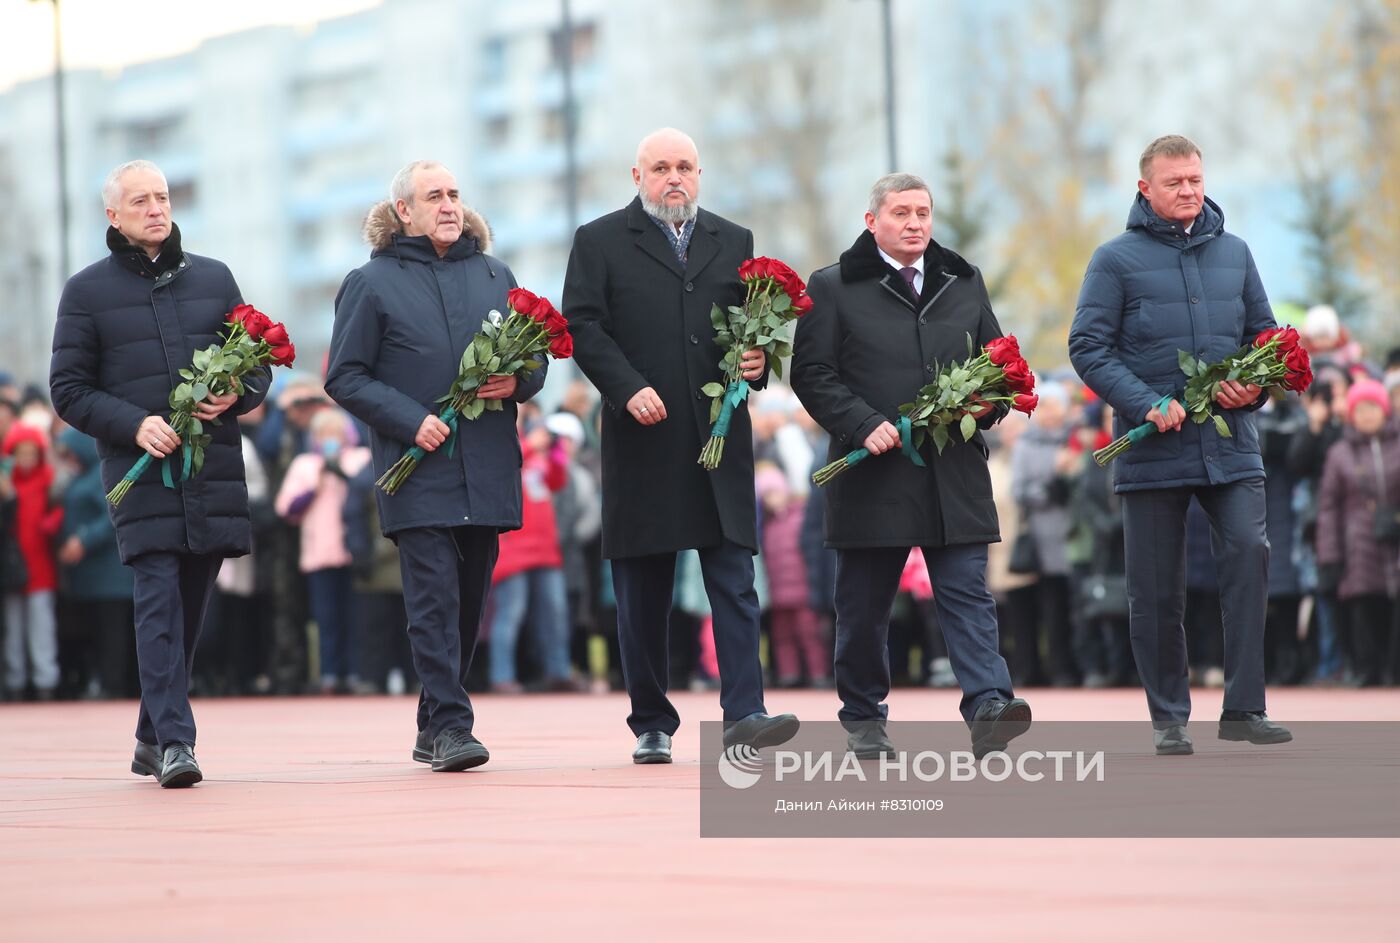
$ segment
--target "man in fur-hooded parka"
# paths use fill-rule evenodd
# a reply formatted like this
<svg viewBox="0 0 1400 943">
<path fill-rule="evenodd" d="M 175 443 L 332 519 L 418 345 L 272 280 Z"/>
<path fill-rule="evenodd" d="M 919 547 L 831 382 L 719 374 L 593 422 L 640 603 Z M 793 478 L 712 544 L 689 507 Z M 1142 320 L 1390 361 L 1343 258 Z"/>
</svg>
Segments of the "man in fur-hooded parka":
<svg viewBox="0 0 1400 943">
<path fill-rule="evenodd" d="M 507 312 L 507 293 L 517 282 L 505 264 L 487 255 L 491 235 L 481 216 L 462 205 L 455 178 L 440 164 L 417 161 L 398 173 L 391 188 L 392 200 L 377 205 L 366 219 L 365 234 L 371 246 L 371 261 L 348 274 L 337 297 L 326 390 L 342 406 L 370 427 L 374 470 L 380 475 L 415 443 L 429 452 L 395 495 L 377 494 L 381 527 L 398 544 L 415 666 L 423 682 L 415 758 L 426 761 L 431 750 L 435 769 L 465 768 L 485 761 L 485 750 L 469 738 L 474 718 L 464 688 L 497 549 L 498 533 L 521 526 L 520 450 L 515 430 L 516 404 L 534 395 L 544 383 L 544 366 L 522 379 L 495 377 L 478 391 L 481 398 L 502 400 L 504 408 L 461 423 L 448 448 L 449 428 L 437 418 L 438 402 L 456 378 L 461 355 L 491 311 Z"/>
</svg>

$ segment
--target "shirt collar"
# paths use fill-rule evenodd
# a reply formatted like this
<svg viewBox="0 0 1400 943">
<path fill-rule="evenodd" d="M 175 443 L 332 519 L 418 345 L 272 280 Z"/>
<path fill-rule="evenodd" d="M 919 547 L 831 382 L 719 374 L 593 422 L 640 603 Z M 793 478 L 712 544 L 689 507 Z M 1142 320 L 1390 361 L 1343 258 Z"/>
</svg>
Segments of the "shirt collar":
<svg viewBox="0 0 1400 943">
<path fill-rule="evenodd" d="M 877 245 L 877 250 L 882 259 L 897 272 L 905 266 L 889 255 Z M 921 255 L 912 262 L 909 267 L 913 267 L 920 276 L 924 275 L 924 257 Z"/>
</svg>

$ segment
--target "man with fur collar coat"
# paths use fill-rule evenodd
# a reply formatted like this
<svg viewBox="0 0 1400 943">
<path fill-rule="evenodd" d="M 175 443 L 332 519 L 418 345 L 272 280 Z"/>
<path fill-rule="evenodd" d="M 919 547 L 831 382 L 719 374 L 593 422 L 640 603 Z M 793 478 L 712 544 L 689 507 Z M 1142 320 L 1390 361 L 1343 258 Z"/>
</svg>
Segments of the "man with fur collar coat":
<svg viewBox="0 0 1400 943">
<path fill-rule="evenodd" d="M 495 376 L 478 390 L 482 399 L 502 399 L 504 408 L 459 425 L 455 449 L 445 449 L 450 430 L 437 416 L 438 400 L 457 377 L 461 354 L 492 310 L 507 311 L 507 292 L 518 284 L 507 266 L 487 254 L 491 236 L 483 218 L 463 205 L 454 176 L 438 162 L 415 161 L 399 171 L 390 187 L 390 200 L 376 205 L 365 221 L 365 235 L 372 248 L 371 261 L 348 274 L 337 297 L 326 390 L 341 406 L 370 426 L 374 471 L 379 476 L 413 444 L 430 452 L 394 496 L 376 492 L 381 528 L 398 545 L 413 660 L 422 685 L 413 758 L 437 771 L 460 771 L 484 764 L 490 755 L 473 733 L 474 715 L 465 687 L 498 548 L 498 533 L 522 526 L 521 453 L 515 429 L 517 405 L 539 392 L 546 372 L 543 366 L 524 379 Z"/>
<path fill-rule="evenodd" d="M 922 547 L 954 671 L 963 690 L 961 708 L 979 758 L 1029 729 L 1031 713 L 1026 701 L 1013 697 L 1008 667 L 999 652 L 996 606 L 986 584 L 987 546 L 1000 538 L 987 463 L 987 449 L 980 432 L 967 444 L 955 436 L 941 454 L 926 446 L 921 468 L 899 454 L 898 408 L 932 380 L 939 365 L 967 358 L 967 336 L 980 346 L 1002 335 L 979 271 L 931 239 L 932 198 L 924 181 L 910 174 L 892 174 L 878 180 L 872 190 L 865 230 L 837 263 L 815 272 L 808 283 L 814 309 L 800 320 L 796 334 L 791 383 L 808 411 L 831 435 L 831 460 L 863 445 L 875 456 L 833 481 L 824 490 L 826 544 L 837 551 L 835 678 L 850 749 L 860 758 L 875 758 L 894 749 L 885 731 L 890 675 L 886 642 L 892 605 L 910 548 Z M 1005 407 L 983 404 L 973 412 L 983 430 L 1005 415 Z"/>
</svg>

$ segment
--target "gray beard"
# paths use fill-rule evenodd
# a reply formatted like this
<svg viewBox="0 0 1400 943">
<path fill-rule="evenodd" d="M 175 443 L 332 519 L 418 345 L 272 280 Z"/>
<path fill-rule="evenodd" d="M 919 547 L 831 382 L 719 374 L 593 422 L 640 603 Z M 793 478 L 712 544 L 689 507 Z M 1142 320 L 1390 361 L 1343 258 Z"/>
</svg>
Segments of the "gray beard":
<svg viewBox="0 0 1400 943">
<path fill-rule="evenodd" d="M 698 213 L 698 202 L 687 197 L 686 202 L 678 206 L 661 203 L 655 203 L 649 200 L 645 194 L 639 190 L 639 196 L 643 204 L 644 210 L 651 216 L 671 225 L 681 225 L 695 219 Z"/>
</svg>

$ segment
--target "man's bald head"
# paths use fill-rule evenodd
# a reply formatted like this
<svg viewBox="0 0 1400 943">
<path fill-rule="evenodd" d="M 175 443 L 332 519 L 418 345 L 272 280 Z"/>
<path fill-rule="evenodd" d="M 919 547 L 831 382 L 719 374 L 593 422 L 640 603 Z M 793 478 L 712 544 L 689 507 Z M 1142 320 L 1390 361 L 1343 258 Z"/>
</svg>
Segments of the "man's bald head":
<svg viewBox="0 0 1400 943">
<path fill-rule="evenodd" d="M 668 127 L 653 131 L 642 139 L 638 146 L 635 167 L 644 168 L 658 152 L 687 152 L 692 162 L 698 167 L 698 150 L 695 143 L 691 137 L 678 129 Z"/>
<path fill-rule="evenodd" d="M 638 147 L 636 164 L 631 171 L 646 212 L 671 224 L 682 224 L 696 215 L 700 172 L 697 147 L 689 136 L 674 128 L 662 128 L 644 137 Z"/>
</svg>

